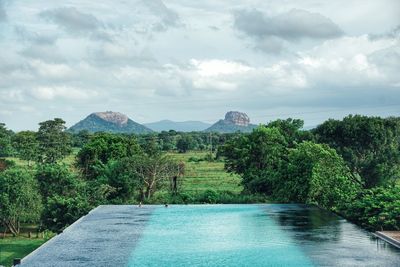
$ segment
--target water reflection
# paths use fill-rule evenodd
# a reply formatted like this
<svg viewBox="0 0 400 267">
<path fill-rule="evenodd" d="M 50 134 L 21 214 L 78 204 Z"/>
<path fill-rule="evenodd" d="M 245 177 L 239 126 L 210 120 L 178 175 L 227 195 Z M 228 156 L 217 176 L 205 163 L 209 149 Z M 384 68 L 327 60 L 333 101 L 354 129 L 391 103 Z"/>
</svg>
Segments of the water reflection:
<svg viewBox="0 0 400 267">
<path fill-rule="evenodd" d="M 380 266 L 384 267 L 400 266 L 400 250 L 378 239 L 368 232 L 350 223 L 333 213 L 320 209 L 316 206 L 298 205 L 289 204 L 291 205 L 270 205 L 263 207 L 264 213 L 278 223 L 286 232 L 301 248 L 313 261 L 317 266 Z"/>
</svg>

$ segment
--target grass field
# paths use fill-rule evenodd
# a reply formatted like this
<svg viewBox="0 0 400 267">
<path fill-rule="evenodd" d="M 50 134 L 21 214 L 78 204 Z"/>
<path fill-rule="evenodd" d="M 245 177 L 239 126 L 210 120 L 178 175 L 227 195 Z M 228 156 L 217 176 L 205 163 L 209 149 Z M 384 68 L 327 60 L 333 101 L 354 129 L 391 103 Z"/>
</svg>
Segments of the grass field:
<svg viewBox="0 0 400 267">
<path fill-rule="evenodd" d="M 224 169 L 224 163 L 219 161 L 209 162 L 204 160 L 196 162 L 188 160 L 191 158 L 195 160 L 204 159 L 208 152 L 200 152 L 192 151 L 185 153 L 170 153 L 169 155 L 178 160 L 185 162 L 185 174 L 181 182 L 181 186 L 180 191 L 185 193 L 194 194 L 198 194 L 208 190 L 221 191 L 228 191 L 239 194 L 243 189 L 240 184 L 241 178 L 237 175 L 227 173 Z"/>
<path fill-rule="evenodd" d="M 21 258 L 28 254 L 47 241 L 47 239 L 39 238 L 33 238 L 31 239 L 23 237 L 18 237 L 16 238 L 12 238 L 0 239 L 0 265 L 11 266 L 13 259 L 17 258 Z"/>
</svg>

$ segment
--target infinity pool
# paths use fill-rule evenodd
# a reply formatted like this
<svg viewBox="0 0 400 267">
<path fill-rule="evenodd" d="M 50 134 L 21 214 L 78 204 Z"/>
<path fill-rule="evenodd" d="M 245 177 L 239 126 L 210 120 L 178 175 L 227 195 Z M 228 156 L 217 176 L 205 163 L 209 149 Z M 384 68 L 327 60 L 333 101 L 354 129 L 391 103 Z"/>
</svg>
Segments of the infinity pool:
<svg viewBox="0 0 400 267">
<path fill-rule="evenodd" d="M 23 260 L 23 266 L 383 266 L 400 266 L 400 250 L 376 238 L 369 233 L 331 213 L 313 206 L 268 204 L 258 205 L 173 205 L 166 208 L 162 206 L 146 206 L 141 208 L 130 206 L 101 206 L 93 211 Z"/>
</svg>

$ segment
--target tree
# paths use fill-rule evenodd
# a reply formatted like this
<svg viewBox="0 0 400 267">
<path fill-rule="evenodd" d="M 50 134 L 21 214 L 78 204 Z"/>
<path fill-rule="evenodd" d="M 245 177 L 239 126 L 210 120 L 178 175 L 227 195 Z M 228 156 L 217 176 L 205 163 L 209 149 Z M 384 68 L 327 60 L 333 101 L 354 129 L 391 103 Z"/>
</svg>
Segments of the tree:
<svg viewBox="0 0 400 267">
<path fill-rule="evenodd" d="M 286 162 L 287 154 L 287 143 L 285 138 L 277 128 L 268 128 L 264 126 L 258 126 L 250 135 L 242 135 L 230 140 L 220 149 L 220 153 L 225 157 L 225 168 L 230 172 L 237 173 L 243 177 L 242 183 L 247 190 L 251 192 L 268 194 L 272 194 L 275 181 L 281 177 Z"/>
<path fill-rule="evenodd" d="M 352 202 L 347 204 L 344 214 L 348 219 L 368 229 L 377 231 L 388 230 L 400 230 L 400 185 L 394 186 L 378 187 L 361 191 L 354 199 Z"/>
<path fill-rule="evenodd" d="M 91 139 L 79 152 L 77 156 L 77 164 L 83 172 L 86 178 L 93 179 L 99 174 L 98 170 L 102 168 L 102 165 L 107 164 L 108 161 L 115 160 L 133 156 L 141 152 L 140 146 L 138 144 L 135 137 L 108 133 L 95 133 Z"/>
<path fill-rule="evenodd" d="M 90 141 L 91 135 L 91 133 L 87 130 L 82 130 L 77 133 L 72 133 L 72 142 L 74 147 L 77 147 L 81 148 Z"/>
<path fill-rule="evenodd" d="M 75 174 L 64 164 L 39 164 L 36 174 L 36 177 L 38 181 L 41 194 L 44 201 L 44 207 L 42 217 L 43 225 L 48 229 L 56 232 L 60 231 L 87 213 L 94 206 L 87 192 L 87 184 Z M 97 200 L 92 200 L 94 202 Z"/>
<path fill-rule="evenodd" d="M 390 182 L 394 182 L 400 178 L 400 120 L 393 118 L 384 119 L 377 117 L 371 117 L 356 115 L 355 116 L 349 115 L 341 121 L 331 119 L 318 126 L 314 131 L 318 142 L 327 144 L 336 149 L 338 153 L 342 156 L 350 168 L 355 177 L 360 177 L 362 182 L 366 188 L 370 188 Z"/>
<path fill-rule="evenodd" d="M 12 131 L 7 129 L 4 123 L 0 123 L 0 157 L 8 156 L 10 155 L 12 151 L 11 140 L 13 133 Z"/>
<path fill-rule="evenodd" d="M 194 142 L 193 138 L 189 135 L 185 134 L 186 135 L 180 136 L 182 137 L 178 139 L 176 147 L 180 153 L 186 153 L 188 150 L 193 149 L 194 143 Z"/>
<path fill-rule="evenodd" d="M 268 123 L 267 127 L 272 128 L 277 128 L 286 139 L 290 148 L 295 147 L 296 144 L 301 142 L 305 140 L 312 140 L 312 135 L 309 131 L 305 131 L 301 130 L 304 125 L 304 121 L 299 119 L 295 119 L 289 118 L 285 120 L 284 120 L 279 119 Z"/>
<path fill-rule="evenodd" d="M 75 196 L 66 196 L 54 195 L 48 199 L 43 212 L 43 223 L 46 228 L 52 231 L 56 232 L 60 232 L 67 227 L 84 215 L 88 213 L 93 207 L 90 205 L 85 197 L 79 194 Z"/>
<path fill-rule="evenodd" d="M 18 235 L 20 232 L 20 222 L 34 222 L 38 220 L 42 209 L 41 198 L 38 189 L 38 185 L 32 174 L 28 170 L 21 168 L 10 168 L 0 173 L 0 220 L 3 226 L 7 229 L 14 235 Z"/>
<path fill-rule="evenodd" d="M 38 143 L 36 133 L 32 131 L 23 131 L 16 133 L 13 137 L 12 142 L 13 140 L 13 146 L 15 149 L 18 157 L 21 159 L 28 161 L 28 166 L 30 166 L 31 161 L 37 161 L 38 157 L 39 144 Z"/>
<path fill-rule="evenodd" d="M 332 149 L 325 145 L 316 144 L 312 142 L 303 142 L 289 152 L 287 171 L 286 175 L 280 179 L 275 188 L 274 196 L 278 199 L 285 202 L 296 202 L 314 204 L 331 210 L 338 211 L 347 203 L 353 200 L 359 189 L 359 184 L 353 180 L 350 171 L 341 157 Z"/>
<path fill-rule="evenodd" d="M 127 158 L 121 159 L 117 161 L 110 161 L 104 167 L 98 178 L 101 181 L 115 188 L 115 192 L 111 193 L 109 199 L 118 202 L 126 202 L 133 198 L 136 192 L 139 199 L 143 201 L 152 197 L 155 192 L 167 186 L 173 177 L 181 175 L 182 167 L 177 163 L 166 156 L 160 155 L 150 155 L 143 153 Z"/>
<path fill-rule="evenodd" d="M 46 203 L 47 198 L 51 197 L 55 195 L 64 196 L 74 196 L 84 189 L 84 182 L 80 179 L 64 164 L 43 164 L 38 167 L 36 173 L 36 178 L 39 184 L 39 188 L 42 196 Z"/>
<path fill-rule="evenodd" d="M 38 159 L 40 163 L 55 163 L 70 154 L 72 150 L 71 145 L 71 140 L 69 134 L 65 132 L 65 121 L 59 118 L 55 118 L 54 120 L 50 120 L 43 122 L 39 123 L 40 126 L 37 135 L 39 145 L 38 154 Z"/>
</svg>

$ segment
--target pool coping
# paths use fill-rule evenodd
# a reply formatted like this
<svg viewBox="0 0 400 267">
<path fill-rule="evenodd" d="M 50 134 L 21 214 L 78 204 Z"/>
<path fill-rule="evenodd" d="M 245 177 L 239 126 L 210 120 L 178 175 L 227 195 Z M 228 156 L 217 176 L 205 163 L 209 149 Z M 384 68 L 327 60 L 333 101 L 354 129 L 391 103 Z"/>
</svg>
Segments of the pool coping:
<svg viewBox="0 0 400 267">
<path fill-rule="evenodd" d="M 381 239 L 400 249 L 400 241 L 392 237 L 384 231 L 378 231 L 372 234 L 376 235 L 375 236 Z"/>
<path fill-rule="evenodd" d="M 53 243 L 55 239 L 57 239 L 58 236 L 66 232 L 76 224 L 77 224 L 84 219 L 87 215 L 96 210 L 103 205 L 99 205 L 91 210 L 86 214 L 81 217 L 70 225 L 66 227 L 63 231 L 57 234 L 48 240 L 40 246 L 35 249 L 21 259 L 21 263 L 24 263 L 24 259 L 25 260 L 37 253 L 38 250 L 49 245 L 49 244 Z"/>
</svg>

